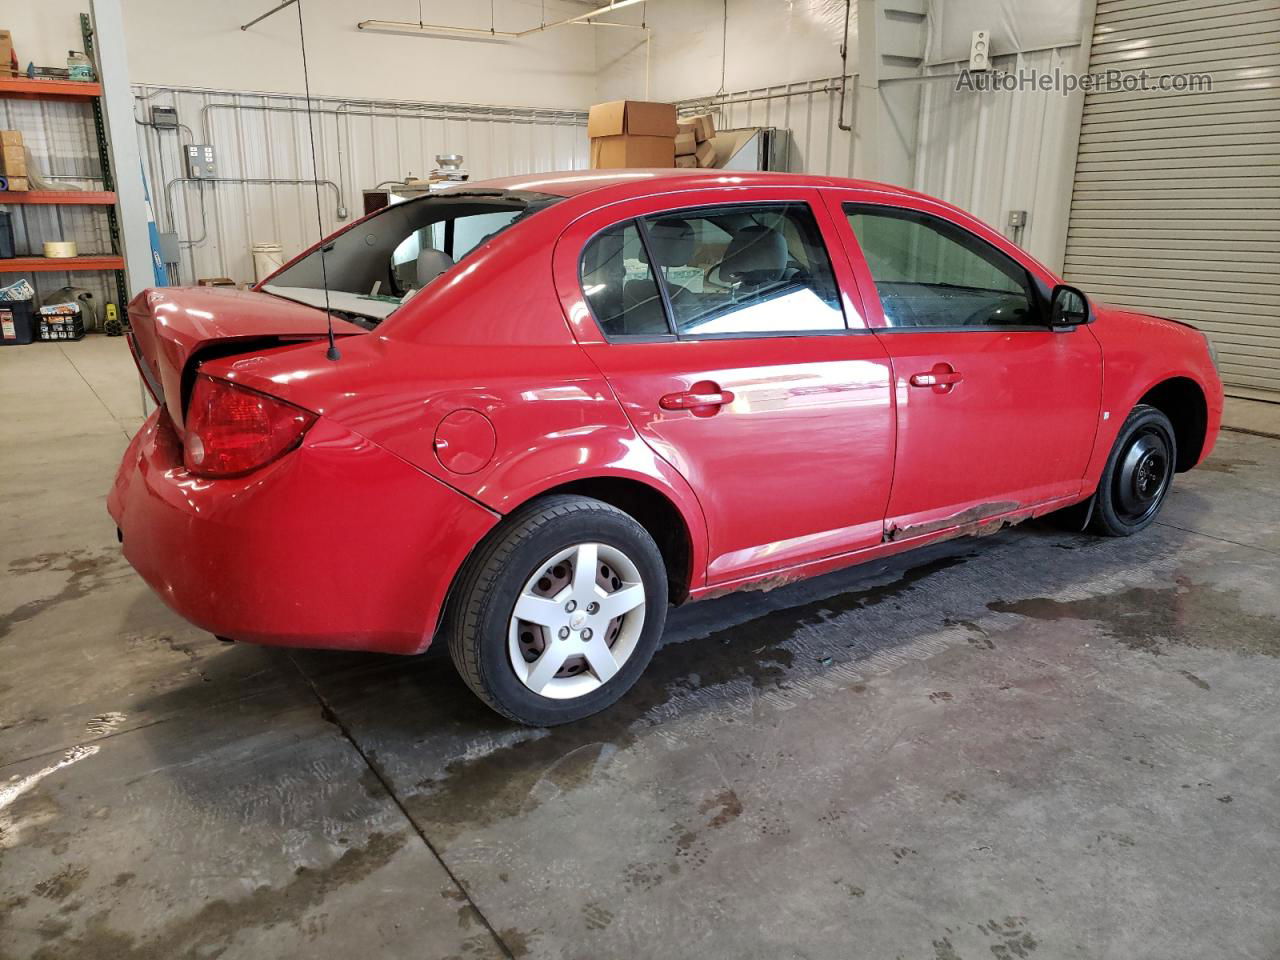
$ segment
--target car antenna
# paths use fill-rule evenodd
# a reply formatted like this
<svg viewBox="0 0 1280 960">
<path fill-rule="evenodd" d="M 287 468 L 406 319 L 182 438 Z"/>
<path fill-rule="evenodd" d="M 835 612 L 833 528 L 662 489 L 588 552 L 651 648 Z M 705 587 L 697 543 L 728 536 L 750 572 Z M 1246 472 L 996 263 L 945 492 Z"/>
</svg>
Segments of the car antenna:
<svg viewBox="0 0 1280 960">
<path fill-rule="evenodd" d="M 336 346 L 330 302 L 330 293 L 327 276 L 325 235 L 321 210 L 321 195 L 311 95 L 303 19 L 303 0 L 297 0 L 296 5 L 304 81 L 304 90 L 314 182 L 317 225 L 320 239 L 319 252 L 327 322 L 328 348 L 325 355 L 328 360 L 335 362 L 340 359 L 340 354 Z"/>
</svg>

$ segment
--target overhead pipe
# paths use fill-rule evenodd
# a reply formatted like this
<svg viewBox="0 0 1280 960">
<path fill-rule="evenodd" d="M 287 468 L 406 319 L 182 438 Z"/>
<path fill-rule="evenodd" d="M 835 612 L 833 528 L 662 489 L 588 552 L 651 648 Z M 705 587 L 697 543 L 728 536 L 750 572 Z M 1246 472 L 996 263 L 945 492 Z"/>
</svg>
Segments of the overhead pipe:
<svg viewBox="0 0 1280 960">
<path fill-rule="evenodd" d="M 360 21 L 356 24 L 357 28 L 365 31 L 430 36 L 448 39 L 463 39 L 480 41 L 505 42 L 516 40 L 557 27 L 573 24 L 642 28 L 638 25 L 615 22 L 595 22 L 594 18 L 612 11 L 647 1 L 643 0 L 612 0 L 612 2 L 585 13 L 518 31 L 499 31 L 492 27 L 488 29 L 408 21 L 368 20 Z"/>
<path fill-rule="evenodd" d="M 841 88 L 838 82 L 841 77 L 828 78 L 825 86 L 738 97 L 729 94 L 690 98 L 675 102 L 680 110 L 698 109 L 813 95 L 826 93 L 833 94 L 839 92 Z M 855 72 L 851 77 L 857 77 Z M 825 82 L 819 80 L 814 82 Z"/>
<path fill-rule="evenodd" d="M 240 26 L 241 31 L 247 31 L 249 28 L 294 4 L 298 0 L 285 0 L 282 3 L 245 24 Z"/>
<path fill-rule="evenodd" d="M 840 97 L 838 109 L 837 124 L 838 128 L 843 131 L 852 131 L 853 127 L 852 122 L 845 124 L 845 105 L 848 85 L 850 78 L 847 68 L 848 50 L 848 33 L 852 4 L 852 0 L 846 0 L 846 6 L 842 39 L 840 50 L 841 62 L 841 74 Z"/>
<path fill-rule="evenodd" d="M 226 177 L 204 178 L 181 177 L 172 179 L 166 183 L 164 190 L 167 205 L 171 213 L 173 206 L 171 188 L 176 184 L 199 183 L 227 183 L 265 185 L 309 185 L 318 183 L 334 190 L 340 207 L 344 206 L 341 190 L 334 181 L 327 179 L 305 178 L 242 178 Z M 343 219 L 339 213 L 337 219 Z"/>
</svg>

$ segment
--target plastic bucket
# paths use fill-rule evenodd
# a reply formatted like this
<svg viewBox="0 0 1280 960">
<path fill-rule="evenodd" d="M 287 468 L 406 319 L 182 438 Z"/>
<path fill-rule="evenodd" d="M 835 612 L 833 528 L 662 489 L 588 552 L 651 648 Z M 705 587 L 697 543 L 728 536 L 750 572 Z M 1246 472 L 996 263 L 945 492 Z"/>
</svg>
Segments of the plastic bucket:
<svg viewBox="0 0 1280 960">
<path fill-rule="evenodd" d="M 282 249 L 282 245 L 278 243 L 258 243 L 252 245 L 251 249 L 254 265 L 255 282 L 260 282 L 268 276 L 283 266 L 284 261 Z"/>
</svg>

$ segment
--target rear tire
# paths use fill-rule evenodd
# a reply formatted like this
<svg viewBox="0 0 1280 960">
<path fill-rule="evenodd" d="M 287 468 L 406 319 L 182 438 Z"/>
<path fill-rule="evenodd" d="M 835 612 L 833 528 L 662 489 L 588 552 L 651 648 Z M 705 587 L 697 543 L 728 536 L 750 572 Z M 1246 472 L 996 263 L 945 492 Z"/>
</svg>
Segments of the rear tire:
<svg viewBox="0 0 1280 960">
<path fill-rule="evenodd" d="M 1156 518 L 1170 487 L 1176 462 L 1176 442 L 1173 427 L 1167 416 L 1156 407 L 1140 404 L 1134 408 L 1121 428 L 1100 479 L 1089 529 L 1101 535 L 1118 537 L 1131 535 L 1149 526 Z"/>
<path fill-rule="evenodd" d="M 446 625 L 450 654 L 465 683 L 490 707 L 507 718 L 530 726 L 551 726 L 585 718 L 612 705 L 636 682 L 655 650 L 663 630 L 667 608 L 667 577 L 660 552 L 649 533 L 628 514 L 602 501 L 578 496 L 552 495 L 538 499 L 514 512 L 479 546 L 463 570 Z"/>
</svg>

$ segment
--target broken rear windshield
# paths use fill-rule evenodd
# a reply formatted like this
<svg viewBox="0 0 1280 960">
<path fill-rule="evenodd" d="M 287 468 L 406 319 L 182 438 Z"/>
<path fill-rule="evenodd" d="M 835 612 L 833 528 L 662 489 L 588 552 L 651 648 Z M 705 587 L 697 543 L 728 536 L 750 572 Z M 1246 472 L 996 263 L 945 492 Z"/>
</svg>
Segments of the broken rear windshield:
<svg viewBox="0 0 1280 960">
<path fill-rule="evenodd" d="M 479 190 L 450 190 L 397 203 L 329 238 L 325 244 L 270 278 L 262 287 L 262 291 L 314 306 L 325 307 L 327 283 L 329 305 L 336 311 L 380 321 L 421 290 L 496 235 L 563 198 L 529 191 Z"/>
</svg>

